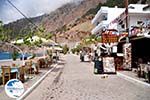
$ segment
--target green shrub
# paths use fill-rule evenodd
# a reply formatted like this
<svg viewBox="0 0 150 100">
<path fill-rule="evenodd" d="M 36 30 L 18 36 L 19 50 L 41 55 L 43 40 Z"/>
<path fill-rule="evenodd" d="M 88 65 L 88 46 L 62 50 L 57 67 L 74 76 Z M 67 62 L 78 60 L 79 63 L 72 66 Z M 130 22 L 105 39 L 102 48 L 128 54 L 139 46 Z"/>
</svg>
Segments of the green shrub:
<svg viewBox="0 0 150 100">
<path fill-rule="evenodd" d="M 16 60 L 19 55 L 20 54 L 16 51 L 15 50 L 12 54 L 12 59 L 15 60 Z"/>
<path fill-rule="evenodd" d="M 63 48 L 63 53 L 66 54 L 67 54 L 68 50 L 69 52 L 69 47 L 66 45 L 64 45 Z"/>
</svg>

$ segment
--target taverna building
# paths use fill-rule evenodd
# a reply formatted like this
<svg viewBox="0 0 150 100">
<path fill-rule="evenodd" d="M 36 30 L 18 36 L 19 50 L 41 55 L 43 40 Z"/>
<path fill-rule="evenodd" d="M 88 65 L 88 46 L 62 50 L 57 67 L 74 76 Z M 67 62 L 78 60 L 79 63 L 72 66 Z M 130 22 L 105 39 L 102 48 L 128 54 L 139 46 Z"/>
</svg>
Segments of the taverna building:
<svg viewBox="0 0 150 100">
<path fill-rule="evenodd" d="M 126 8 L 110 7 L 102 6 L 95 16 L 92 21 L 92 24 L 95 26 L 91 32 L 93 34 L 95 34 L 102 37 L 102 41 L 101 45 L 110 49 L 111 53 L 114 46 L 117 46 L 116 55 L 117 55 L 121 54 L 123 61 L 122 65 L 124 65 L 130 69 L 133 67 L 137 67 L 135 63 L 136 62 L 138 62 L 138 59 L 142 59 L 142 63 L 146 63 L 150 62 L 150 50 L 148 46 L 150 42 L 150 5 L 146 4 L 131 4 L 129 5 L 128 6 L 128 13 L 126 13 Z M 127 39 L 125 38 L 128 37 Z M 128 41 L 126 40 L 129 39 Z"/>
</svg>

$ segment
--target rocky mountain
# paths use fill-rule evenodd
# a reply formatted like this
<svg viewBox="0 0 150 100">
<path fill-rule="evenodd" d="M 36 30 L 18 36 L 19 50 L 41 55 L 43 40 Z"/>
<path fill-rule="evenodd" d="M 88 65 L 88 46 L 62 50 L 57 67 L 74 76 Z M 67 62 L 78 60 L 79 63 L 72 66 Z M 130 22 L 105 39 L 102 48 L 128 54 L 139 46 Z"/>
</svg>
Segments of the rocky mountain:
<svg viewBox="0 0 150 100">
<path fill-rule="evenodd" d="M 59 32 L 62 27 L 64 27 L 75 20 L 83 16 L 88 10 L 97 6 L 97 4 L 105 2 L 107 0 L 84 0 L 78 3 L 70 3 L 66 4 L 63 6 L 54 11 L 49 14 L 44 14 L 44 15 L 32 18 L 29 18 L 29 20 L 25 19 L 21 19 L 14 22 L 10 23 L 6 25 L 5 24 L 5 28 L 12 30 L 12 34 L 11 32 L 12 37 L 16 37 L 16 35 L 28 34 L 31 29 L 32 31 L 35 26 L 31 23 L 33 23 L 38 26 L 42 26 L 45 30 L 46 32 L 50 32 L 55 33 Z"/>
</svg>

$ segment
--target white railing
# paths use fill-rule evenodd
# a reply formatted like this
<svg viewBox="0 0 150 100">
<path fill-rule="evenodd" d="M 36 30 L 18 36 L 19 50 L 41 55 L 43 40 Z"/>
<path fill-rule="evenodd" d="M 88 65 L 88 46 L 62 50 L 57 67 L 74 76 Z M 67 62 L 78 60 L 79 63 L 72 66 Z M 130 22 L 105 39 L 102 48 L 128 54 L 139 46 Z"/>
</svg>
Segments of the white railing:
<svg viewBox="0 0 150 100">
<path fill-rule="evenodd" d="M 23 66 L 25 64 L 24 59 L 24 54 L 22 50 L 20 48 L 13 44 L 6 42 L 4 42 L 0 41 L 0 44 L 5 44 L 13 47 L 20 51 L 20 52 L 22 56 Z"/>
</svg>

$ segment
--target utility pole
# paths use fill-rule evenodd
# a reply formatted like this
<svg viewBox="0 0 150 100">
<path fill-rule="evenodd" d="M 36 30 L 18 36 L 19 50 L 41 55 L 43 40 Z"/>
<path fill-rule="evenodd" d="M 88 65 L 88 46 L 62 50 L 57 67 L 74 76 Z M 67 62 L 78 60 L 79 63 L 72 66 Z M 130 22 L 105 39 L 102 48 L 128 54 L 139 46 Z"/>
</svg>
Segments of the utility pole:
<svg viewBox="0 0 150 100">
<path fill-rule="evenodd" d="M 126 20 L 126 33 L 127 31 L 126 43 L 129 43 L 129 30 L 128 17 L 128 0 L 125 0 L 125 8 Z"/>
</svg>

